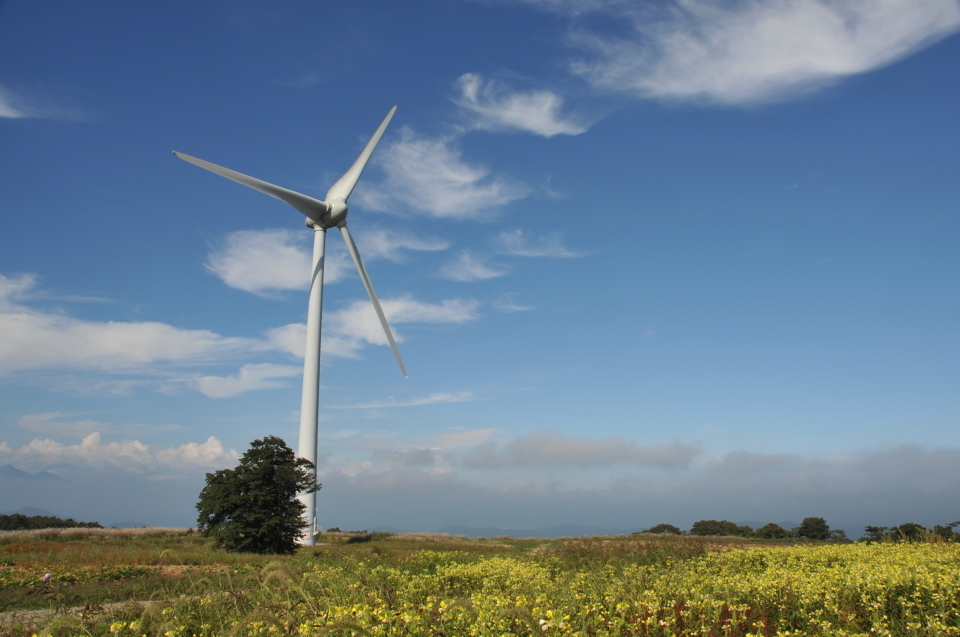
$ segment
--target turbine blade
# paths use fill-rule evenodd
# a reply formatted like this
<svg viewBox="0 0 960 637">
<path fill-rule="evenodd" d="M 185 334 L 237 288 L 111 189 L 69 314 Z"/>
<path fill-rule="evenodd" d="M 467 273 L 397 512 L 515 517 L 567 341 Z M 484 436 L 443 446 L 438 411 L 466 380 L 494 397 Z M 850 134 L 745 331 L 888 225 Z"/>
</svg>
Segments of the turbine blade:
<svg viewBox="0 0 960 637">
<path fill-rule="evenodd" d="M 180 152 L 174 151 L 175 156 L 195 165 L 281 200 L 298 210 L 313 221 L 319 223 L 321 216 L 329 210 L 329 205 L 313 198 L 269 183 Z"/>
<path fill-rule="evenodd" d="M 340 225 L 340 230 L 346 244 L 348 250 L 356 266 L 389 342 L 392 348 L 404 377 L 407 377 L 407 373 L 395 341 L 388 323 L 376 295 L 369 277 L 361 260 L 356 246 L 348 230 L 345 225 Z"/>
<path fill-rule="evenodd" d="M 339 198 L 346 201 L 352 192 L 373 152 L 398 107 L 394 105 L 390 110 L 361 153 L 347 172 L 327 191 L 326 200 L 331 201 Z"/>
</svg>

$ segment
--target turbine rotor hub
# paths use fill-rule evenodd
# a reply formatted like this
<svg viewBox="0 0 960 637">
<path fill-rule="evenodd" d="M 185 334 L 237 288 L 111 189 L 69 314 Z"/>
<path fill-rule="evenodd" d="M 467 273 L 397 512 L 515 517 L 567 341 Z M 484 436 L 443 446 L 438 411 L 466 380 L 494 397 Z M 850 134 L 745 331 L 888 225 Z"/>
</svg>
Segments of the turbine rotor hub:
<svg viewBox="0 0 960 637">
<path fill-rule="evenodd" d="M 321 216 L 321 224 L 326 228 L 337 226 L 344 225 L 348 211 L 347 201 L 340 199 L 334 199 L 325 203 L 328 203 L 328 211 Z"/>
</svg>

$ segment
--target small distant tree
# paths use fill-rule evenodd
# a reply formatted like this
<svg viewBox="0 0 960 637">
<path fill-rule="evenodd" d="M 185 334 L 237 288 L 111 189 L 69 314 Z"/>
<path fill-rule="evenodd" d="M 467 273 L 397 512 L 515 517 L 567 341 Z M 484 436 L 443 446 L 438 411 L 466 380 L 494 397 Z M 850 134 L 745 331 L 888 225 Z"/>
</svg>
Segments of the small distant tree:
<svg viewBox="0 0 960 637">
<path fill-rule="evenodd" d="M 899 525 L 894 531 L 899 541 L 918 541 L 923 539 L 925 535 L 931 533 L 928 529 L 919 524 L 910 522 Z"/>
<path fill-rule="evenodd" d="M 294 552 L 306 523 L 302 517 L 306 507 L 296 498 L 299 492 L 313 493 L 321 487 L 315 481 L 312 462 L 299 457 L 278 437 L 269 436 L 252 442 L 250 448 L 242 457 L 237 467 L 206 474 L 206 485 L 201 492 L 196 507 L 199 511 L 198 528 L 204 536 L 212 537 L 216 545 L 233 552 L 290 554 Z"/>
<path fill-rule="evenodd" d="M 694 523 L 690 531 L 690 535 L 707 536 L 739 536 L 748 537 L 753 534 L 753 529 L 747 525 L 741 526 L 726 520 L 701 520 Z"/>
<path fill-rule="evenodd" d="M 956 540 L 960 539 L 960 534 L 958 534 L 954 531 L 954 527 L 960 525 L 960 521 L 956 521 L 945 525 L 936 525 L 933 530 L 934 534 L 946 540 Z"/>
<path fill-rule="evenodd" d="M 808 517 L 803 519 L 799 527 L 794 530 L 794 536 L 816 540 L 829 540 L 831 536 L 831 532 L 830 528 L 824 519 L 820 517 Z"/>
<path fill-rule="evenodd" d="M 889 527 L 881 526 L 871 526 L 869 525 L 864 527 L 864 535 L 861 539 L 861 541 L 876 542 L 882 542 L 887 534 Z"/>
<path fill-rule="evenodd" d="M 832 529 L 830 532 L 830 541 L 838 543 L 847 543 L 851 542 L 846 533 L 843 529 Z"/>
<path fill-rule="evenodd" d="M 667 534 L 680 535 L 683 533 L 681 529 L 673 525 L 665 523 L 660 523 L 641 532 L 641 533 L 658 534 Z"/>
<path fill-rule="evenodd" d="M 766 539 L 782 539 L 790 536 L 790 532 L 783 528 L 779 525 L 774 523 L 769 523 L 757 529 L 754 533 L 755 537 Z"/>
</svg>

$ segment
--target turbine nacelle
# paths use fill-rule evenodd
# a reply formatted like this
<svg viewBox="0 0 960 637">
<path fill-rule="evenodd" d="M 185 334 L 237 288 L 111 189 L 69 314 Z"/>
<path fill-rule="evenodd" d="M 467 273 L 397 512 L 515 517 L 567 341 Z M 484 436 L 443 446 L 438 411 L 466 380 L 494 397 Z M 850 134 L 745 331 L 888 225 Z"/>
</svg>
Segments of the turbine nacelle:
<svg viewBox="0 0 960 637">
<path fill-rule="evenodd" d="M 343 199 L 338 198 L 324 203 L 328 204 L 328 212 L 321 217 L 321 221 L 324 228 L 328 228 L 336 226 L 341 227 L 345 224 L 348 211 L 348 207 L 347 202 Z"/>
</svg>

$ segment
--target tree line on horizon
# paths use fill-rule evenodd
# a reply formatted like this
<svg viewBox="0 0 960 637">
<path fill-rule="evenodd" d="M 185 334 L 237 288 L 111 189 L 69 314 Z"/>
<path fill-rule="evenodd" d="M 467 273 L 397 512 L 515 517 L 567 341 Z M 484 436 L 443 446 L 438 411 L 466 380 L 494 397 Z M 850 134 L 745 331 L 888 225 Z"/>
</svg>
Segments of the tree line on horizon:
<svg viewBox="0 0 960 637">
<path fill-rule="evenodd" d="M 798 527 L 788 530 L 775 523 L 769 523 L 756 529 L 725 520 L 701 520 L 694 523 L 688 533 L 673 524 L 660 523 L 637 534 L 666 534 L 700 536 L 730 536 L 763 539 L 805 539 L 823 541 L 846 542 L 851 541 L 842 529 L 831 529 L 823 517 L 806 517 Z M 960 525 L 960 520 L 942 525 L 935 525 L 932 530 L 912 521 L 893 527 L 867 525 L 864 529 L 864 534 L 858 541 L 876 542 L 891 541 L 917 541 L 933 536 L 952 541 L 960 540 L 960 533 L 955 532 L 954 528 Z"/>
<path fill-rule="evenodd" d="M 60 528 L 104 528 L 99 522 L 78 522 L 71 518 L 63 519 L 55 516 L 39 515 L 29 516 L 19 513 L 0 514 L 0 531 L 30 530 Z"/>
</svg>

